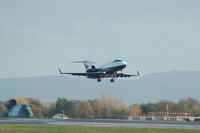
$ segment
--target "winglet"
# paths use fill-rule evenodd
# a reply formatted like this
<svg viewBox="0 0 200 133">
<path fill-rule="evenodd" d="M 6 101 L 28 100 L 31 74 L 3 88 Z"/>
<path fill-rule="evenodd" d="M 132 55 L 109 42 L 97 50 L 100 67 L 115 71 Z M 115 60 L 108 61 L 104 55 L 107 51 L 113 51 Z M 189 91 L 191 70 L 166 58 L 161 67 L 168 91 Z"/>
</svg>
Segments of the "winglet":
<svg viewBox="0 0 200 133">
<path fill-rule="evenodd" d="M 137 69 L 137 75 L 140 76 L 140 73 Z"/>
<path fill-rule="evenodd" d="M 61 70 L 60 69 L 59 67 L 59 73 L 62 74 L 63 74 Z"/>
</svg>

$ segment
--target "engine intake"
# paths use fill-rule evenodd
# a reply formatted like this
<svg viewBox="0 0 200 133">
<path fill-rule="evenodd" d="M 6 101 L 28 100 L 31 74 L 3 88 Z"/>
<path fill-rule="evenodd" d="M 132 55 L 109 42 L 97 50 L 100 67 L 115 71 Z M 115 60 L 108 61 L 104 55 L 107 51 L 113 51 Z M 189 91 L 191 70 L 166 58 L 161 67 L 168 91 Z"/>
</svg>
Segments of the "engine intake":
<svg viewBox="0 0 200 133">
<path fill-rule="evenodd" d="M 92 64 L 91 69 L 95 69 L 97 68 L 93 65 Z"/>
<path fill-rule="evenodd" d="M 97 72 L 97 70 L 95 66 L 93 65 L 92 64 L 91 68 L 86 71 L 87 72 Z"/>
</svg>

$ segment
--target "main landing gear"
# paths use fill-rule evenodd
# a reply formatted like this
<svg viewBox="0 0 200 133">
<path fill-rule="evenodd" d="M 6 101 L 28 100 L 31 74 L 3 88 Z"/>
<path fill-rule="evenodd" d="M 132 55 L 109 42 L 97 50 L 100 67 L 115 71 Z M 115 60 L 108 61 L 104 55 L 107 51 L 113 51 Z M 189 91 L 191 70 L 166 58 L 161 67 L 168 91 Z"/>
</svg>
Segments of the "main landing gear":
<svg viewBox="0 0 200 133">
<path fill-rule="evenodd" d="M 114 79 L 111 79 L 110 82 L 114 82 Z"/>
<path fill-rule="evenodd" d="M 111 80 L 110 78 L 110 82 L 114 82 L 114 81 L 113 77 Z M 101 82 L 101 79 L 97 79 L 97 82 Z"/>
</svg>

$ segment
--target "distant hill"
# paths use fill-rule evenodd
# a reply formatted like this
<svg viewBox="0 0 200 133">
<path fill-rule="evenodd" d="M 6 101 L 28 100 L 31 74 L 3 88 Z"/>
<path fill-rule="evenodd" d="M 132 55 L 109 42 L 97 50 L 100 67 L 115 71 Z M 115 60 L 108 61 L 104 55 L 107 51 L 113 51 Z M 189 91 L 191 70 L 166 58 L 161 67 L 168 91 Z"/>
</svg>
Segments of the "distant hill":
<svg viewBox="0 0 200 133">
<path fill-rule="evenodd" d="M 92 80 L 81 77 L 60 76 L 48 76 L 40 77 L 22 78 L 18 78 L 0 79 L 0 100 L 5 100 L 11 97 L 20 96 L 38 98 L 44 101 L 55 101 L 59 97 L 65 97 L 69 99 L 93 99 L 98 98 L 99 94 L 104 91 L 109 91 L 121 99 L 128 104 L 152 102 L 156 102 L 162 99 L 166 99 L 174 101 L 177 101 L 182 98 L 190 96 L 196 98 L 200 98 L 200 71 L 175 71 L 171 72 L 166 72 L 150 74 L 143 76 L 139 78 L 123 79 L 117 79 L 114 83 L 110 83 L 108 79 L 103 79 L 101 83 L 97 83 L 96 80 Z"/>
</svg>

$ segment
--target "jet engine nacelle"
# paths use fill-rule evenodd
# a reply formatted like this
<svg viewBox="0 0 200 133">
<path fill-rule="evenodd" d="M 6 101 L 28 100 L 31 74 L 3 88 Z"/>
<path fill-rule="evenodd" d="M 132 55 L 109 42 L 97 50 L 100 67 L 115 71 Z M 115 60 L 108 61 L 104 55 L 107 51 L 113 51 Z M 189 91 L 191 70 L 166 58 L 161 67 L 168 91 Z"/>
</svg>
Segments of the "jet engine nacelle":
<svg viewBox="0 0 200 133">
<path fill-rule="evenodd" d="M 9 109 L 10 109 L 16 105 L 17 105 L 17 101 L 14 99 L 12 99 L 10 100 L 6 102 L 5 101 L 5 106 Z"/>
<path fill-rule="evenodd" d="M 92 70 L 96 69 L 96 68 L 93 64 L 91 67 Z"/>
<path fill-rule="evenodd" d="M 97 70 L 95 66 L 93 64 L 90 69 L 87 69 L 87 72 L 96 72 Z"/>
</svg>

